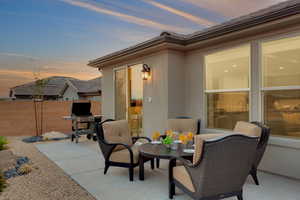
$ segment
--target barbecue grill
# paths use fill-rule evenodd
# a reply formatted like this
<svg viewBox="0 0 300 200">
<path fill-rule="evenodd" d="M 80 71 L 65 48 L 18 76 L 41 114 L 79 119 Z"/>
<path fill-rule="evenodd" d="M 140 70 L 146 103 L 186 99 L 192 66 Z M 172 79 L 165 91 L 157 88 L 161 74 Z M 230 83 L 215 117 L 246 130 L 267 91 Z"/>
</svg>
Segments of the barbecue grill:
<svg viewBox="0 0 300 200">
<path fill-rule="evenodd" d="M 75 140 L 77 144 L 79 139 L 81 135 L 86 135 L 88 139 L 93 139 L 94 141 L 96 140 L 95 131 L 95 123 L 101 121 L 101 116 L 94 116 L 91 112 L 91 102 L 90 101 L 86 102 L 73 102 L 72 105 L 71 113 L 72 125 L 72 132 L 71 139 L 72 143 Z"/>
</svg>

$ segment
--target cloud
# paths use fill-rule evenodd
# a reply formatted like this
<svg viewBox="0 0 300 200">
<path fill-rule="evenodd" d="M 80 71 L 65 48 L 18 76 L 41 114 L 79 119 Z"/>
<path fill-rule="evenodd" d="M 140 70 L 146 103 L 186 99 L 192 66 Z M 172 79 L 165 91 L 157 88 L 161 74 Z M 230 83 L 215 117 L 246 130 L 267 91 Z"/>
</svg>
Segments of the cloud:
<svg viewBox="0 0 300 200">
<path fill-rule="evenodd" d="M 183 1 L 209 10 L 223 15 L 231 18 L 236 17 L 247 14 L 272 5 L 278 3 L 285 1 L 286 0 L 181 0 Z"/>
<path fill-rule="evenodd" d="M 167 30 L 177 32 L 187 32 L 187 29 L 176 26 L 169 25 L 163 24 L 160 23 L 152 20 L 142 18 L 130 15 L 104 8 L 101 7 L 97 5 L 90 3 L 77 0 L 60 0 L 71 5 L 76 6 L 90 10 L 95 12 L 112 16 L 116 17 L 121 20 L 124 21 L 142 26 L 144 26 L 159 30 Z"/>
<path fill-rule="evenodd" d="M 216 23 L 212 21 L 208 20 L 204 18 L 201 18 L 197 16 L 191 14 L 174 8 L 168 6 L 151 0 L 144 0 L 144 2 L 146 2 L 150 4 L 163 10 L 165 10 L 171 13 L 175 14 L 191 21 L 203 26 L 209 26 L 216 25 Z"/>
<path fill-rule="evenodd" d="M 66 75 L 74 77 L 81 79 L 91 79 L 95 77 L 99 76 L 99 72 L 95 69 L 87 66 L 87 61 L 71 61 L 53 60 L 34 57 L 34 59 L 30 56 L 14 53 L 0 53 L 0 74 L 12 74 L 15 76 L 19 76 L 29 78 L 34 78 L 34 73 L 38 73 L 43 77 L 54 75 L 60 76 L 64 76 Z"/>
<path fill-rule="evenodd" d="M 33 60 L 38 60 L 38 58 L 36 57 L 26 55 L 14 53 L 6 52 L 0 52 L 0 56 L 5 56 L 20 57 L 25 58 Z"/>
</svg>

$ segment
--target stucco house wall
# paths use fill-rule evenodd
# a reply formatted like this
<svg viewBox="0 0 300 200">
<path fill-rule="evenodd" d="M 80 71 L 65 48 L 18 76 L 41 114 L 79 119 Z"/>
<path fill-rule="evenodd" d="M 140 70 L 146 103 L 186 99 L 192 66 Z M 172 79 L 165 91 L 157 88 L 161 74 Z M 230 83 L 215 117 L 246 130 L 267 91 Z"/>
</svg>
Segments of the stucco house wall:
<svg viewBox="0 0 300 200">
<path fill-rule="evenodd" d="M 246 37 L 242 40 L 224 43 L 221 45 L 213 45 L 206 48 L 200 48 L 184 53 L 179 51 L 171 50 L 161 51 L 155 54 L 144 56 L 140 59 L 130 60 L 119 65 L 103 68 L 102 96 L 103 100 L 102 107 L 103 115 L 109 118 L 114 118 L 114 96 L 113 69 L 120 66 L 142 63 L 146 63 L 151 67 L 152 75 L 150 80 L 144 81 L 144 93 L 143 122 L 144 134 L 150 136 L 153 131 L 164 131 L 166 127 L 166 119 L 178 116 L 189 116 L 194 118 L 201 119 L 202 132 L 213 131 L 211 130 L 206 130 L 206 105 L 204 91 L 204 57 L 207 53 L 217 51 L 247 43 L 251 44 L 253 53 L 251 65 L 253 73 L 257 74 L 259 65 L 258 56 L 258 42 L 264 39 L 288 33 L 300 33 L 300 27 L 293 27 L 292 30 L 286 29 L 263 34 L 252 37 Z M 269 146 L 259 168 L 262 170 L 300 179 L 300 141 L 298 140 L 275 137 L 271 137 Z M 258 98 L 256 93 L 252 93 L 251 111 L 252 109 L 251 121 L 260 121 L 261 117 L 257 110 L 259 106 Z M 256 83 L 257 76 L 251 78 L 252 88 L 260 87 Z M 219 133 L 219 130 L 214 131 Z"/>
<path fill-rule="evenodd" d="M 201 133 L 206 133 L 221 132 L 217 129 L 206 129 L 206 102 L 204 90 L 204 76 L 205 72 L 204 61 L 204 57 L 206 54 L 241 45 L 247 43 L 251 45 L 251 53 L 250 112 L 250 121 L 262 121 L 262 107 L 260 87 L 260 77 L 261 73 L 260 58 L 260 42 L 268 39 L 284 37 L 294 35 L 300 35 L 299 12 L 292 16 L 286 17 L 256 25 L 237 31 L 228 32 L 211 38 L 197 41 L 194 37 L 194 42 L 183 44 L 177 43 L 175 38 L 181 36 L 168 37 L 168 34 L 163 42 L 150 46 L 151 40 L 145 50 L 137 46 L 135 50 L 127 54 L 123 52 L 112 54 L 94 61 L 94 67 L 100 67 L 103 71 L 102 87 L 103 96 L 102 110 L 105 117 L 114 118 L 114 89 L 113 68 L 128 65 L 145 63 L 150 66 L 152 75 L 151 79 L 144 82 L 144 92 L 143 125 L 145 135 L 150 136 L 153 131 L 163 131 L 166 127 L 166 119 L 178 116 L 189 116 L 194 118 L 201 119 Z M 294 178 L 300 179 L 300 140 L 298 139 L 271 136 L 265 155 L 259 167 L 262 170 Z M 214 34 L 218 35 L 218 30 Z"/>
<path fill-rule="evenodd" d="M 250 44 L 252 49 L 251 66 L 252 75 L 251 79 L 251 88 L 250 117 L 251 121 L 262 121 L 262 115 L 260 98 L 260 94 L 257 93 L 259 87 L 260 76 L 259 43 L 267 39 L 274 39 L 296 35 L 300 35 L 300 26 L 288 27 L 284 29 L 261 33 L 254 36 L 246 37 L 238 41 L 226 42 L 222 43 L 222 45 L 213 45 L 206 48 L 196 49 L 186 53 L 185 60 L 185 79 L 186 83 L 185 92 L 186 100 L 185 109 L 186 115 L 195 118 L 200 118 L 202 122 L 202 133 L 213 131 L 205 129 L 206 125 L 206 104 L 204 94 L 204 75 L 205 71 L 204 60 L 204 56 L 209 53 L 218 51 L 247 43 Z M 259 168 L 260 170 L 295 178 L 300 179 L 300 139 L 284 138 L 275 136 L 271 136 L 267 149 Z M 220 132 L 220 130 L 214 130 L 214 132 Z"/>
<path fill-rule="evenodd" d="M 185 68 L 185 56 L 183 52 L 173 51 L 168 51 L 168 62 L 167 66 L 168 74 L 168 79 L 167 77 L 168 83 L 167 93 L 168 99 L 168 118 L 175 118 L 179 116 L 186 116 L 185 108 L 186 104 L 185 101 Z"/>
<path fill-rule="evenodd" d="M 115 111 L 114 104 L 115 100 L 114 93 L 114 69 L 124 66 L 130 66 L 135 64 L 139 64 L 146 63 L 151 67 L 151 79 L 143 82 L 143 91 L 144 95 L 143 104 L 143 129 L 145 135 L 150 136 L 153 131 L 164 131 L 166 126 L 166 121 L 168 117 L 168 67 L 168 52 L 167 51 L 154 54 L 137 59 L 127 61 L 120 64 L 107 67 L 104 68 L 102 72 L 103 76 L 102 81 L 102 113 L 105 118 L 115 118 Z"/>
</svg>

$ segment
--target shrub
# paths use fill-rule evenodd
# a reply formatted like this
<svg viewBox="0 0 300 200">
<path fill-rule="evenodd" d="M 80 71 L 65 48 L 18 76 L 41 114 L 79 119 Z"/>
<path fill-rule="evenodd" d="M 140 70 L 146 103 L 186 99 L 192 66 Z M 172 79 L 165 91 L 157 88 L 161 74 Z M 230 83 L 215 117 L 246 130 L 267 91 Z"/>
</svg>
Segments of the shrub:
<svg viewBox="0 0 300 200">
<path fill-rule="evenodd" d="M 4 178 L 1 169 L 0 172 L 0 194 L 6 186 L 6 182 Z"/>
<path fill-rule="evenodd" d="M 18 174 L 21 175 L 25 175 L 31 172 L 32 171 L 32 167 L 31 166 L 27 164 L 23 164 L 18 170 Z"/>
<path fill-rule="evenodd" d="M 7 139 L 3 136 L 0 136 L 0 151 L 6 149 L 6 146 L 8 143 Z"/>
</svg>

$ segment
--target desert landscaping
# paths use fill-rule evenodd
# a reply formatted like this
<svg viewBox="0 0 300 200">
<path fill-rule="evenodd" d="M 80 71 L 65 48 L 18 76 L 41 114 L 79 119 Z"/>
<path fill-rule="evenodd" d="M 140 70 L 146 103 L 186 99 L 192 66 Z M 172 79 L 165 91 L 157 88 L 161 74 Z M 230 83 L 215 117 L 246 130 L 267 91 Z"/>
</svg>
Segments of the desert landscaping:
<svg viewBox="0 0 300 200">
<path fill-rule="evenodd" d="M 0 200 L 39 200 L 37 199 L 50 200 L 61 199 L 94 200 L 94 198 L 67 175 L 63 171 L 63 170 L 56 165 L 44 155 L 38 151 L 34 145 L 22 142 L 23 137 L 7 137 L 8 143 L 6 147 L 6 150 L 0 151 L 0 169 L 4 172 L 15 167 L 17 163 L 17 159 L 21 157 L 30 159 L 28 163 L 23 165 L 27 170 L 24 174 L 13 177 L 6 180 L 6 187 L 0 196 Z M 1 183 L 2 179 L 0 179 L 0 185 Z"/>
</svg>

